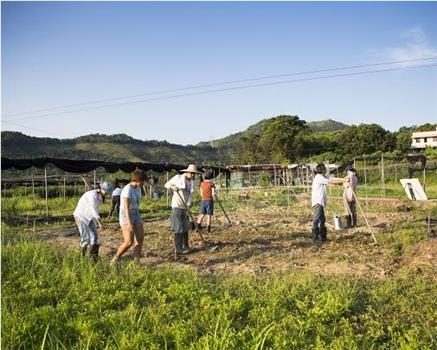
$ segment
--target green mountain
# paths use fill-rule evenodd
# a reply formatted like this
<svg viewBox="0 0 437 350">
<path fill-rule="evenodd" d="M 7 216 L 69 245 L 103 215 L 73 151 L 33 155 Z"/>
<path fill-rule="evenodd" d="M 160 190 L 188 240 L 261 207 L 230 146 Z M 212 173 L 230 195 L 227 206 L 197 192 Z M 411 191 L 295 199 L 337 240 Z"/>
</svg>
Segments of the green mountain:
<svg viewBox="0 0 437 350">
<path fill-rule="evenodd" d="M 250 139 L 257 135 L 262 135 L 265 125 L 272 119 L 264 119 L 245 130 L 228 136 L 224 138 L 206 142 L 201 142 L 196 145 L 189 145 L 185 146 L 162 141 L 149 140 L 145 141 L 136 139 L 124 134 L 109 135 L 99 134 L 93 134 L 70 139 L 43 138 L 30 136 L 18 132 L 2 131 L 1 136 L 2 156 L 12 158 L 28 158 L 51 157 L 74 159 L 95 159 L 119 162 L 128 161 L 163 163 L 187 163 L 191 162 L 213 164 L 223 163 L 228 164 L 239 154 L 240 150 L 239 146 L 243 138 Z M 315 132 L 336 130 L 343 129 L 347 125 L 331 120 L 307 123 L 311 130 Z"/>
<path fill-rule="evenodd" d="M 335 131 L 341 130 L 349 126 L 345 124 L 331 119 L 325 119 L 327 120 L 315 121 L 307 123 L 308 127 L 314 132 L 318 132 Z"/>
<path fill-rule="evenodd" d="M 119 162 L 128 161 L 138 162 L 173 163 L 187 163 L 195 161 L 199 163 L 215 163 L 220 161 L 222 157 L 218 149 L 208 146 L 189 145 L 185 146 L 174 144 L 164 141 L 142 141 L 123 134 L 111 135 L 94 134 L 71 139 L 42 138 L 29 136 L 18 132 L 5 131 L 1 133 L 2 156 L 12 158 L 28 158 L 51 157 L 73 159 L 94 159 Z"/>
</svg>

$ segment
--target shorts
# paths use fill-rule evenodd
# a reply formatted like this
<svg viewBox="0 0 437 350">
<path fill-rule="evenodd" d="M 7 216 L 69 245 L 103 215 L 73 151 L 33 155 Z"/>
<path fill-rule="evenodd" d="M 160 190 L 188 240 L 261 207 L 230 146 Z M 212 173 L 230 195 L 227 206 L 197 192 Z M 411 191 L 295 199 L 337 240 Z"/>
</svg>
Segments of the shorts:
<svg viewBox="0 0 437 350">
<path fill-rule="evenodd" d="M 201 215 L 213 215 L 214 209 L 214 201 L 212 200 L 202 200 L 201 202 L 200 211 Z"/>
<path fill-rule="evenodd" d="M 130 213 L 131 222 L 134 227 L 142 226 L 143 224 L 139 210 L 132 210 L 128 213 Z M 120 226 L 124 226 L 128 224 L 127 219 L 125 215 L 122 215 L 121 210 L 120 213 L 119 222 Z"/>
</svg>

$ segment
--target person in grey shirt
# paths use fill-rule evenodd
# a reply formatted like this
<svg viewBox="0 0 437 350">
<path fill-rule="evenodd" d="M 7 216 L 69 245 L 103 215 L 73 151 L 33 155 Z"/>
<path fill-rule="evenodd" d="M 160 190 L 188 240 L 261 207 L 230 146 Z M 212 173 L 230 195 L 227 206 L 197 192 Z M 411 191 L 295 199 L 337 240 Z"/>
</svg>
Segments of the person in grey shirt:
<svg viewBox="0 0 437 350">
<path fill-rule="evenodd" d="M 119 215 L 119 221 L 123 236 L 123 242 L 119 247 L 115 256 L 111 261 L 111 265 L 118 261 L 121 256 L 134 244 L 133 257 L 136 259 L 140 259 L 144 237 L 144 231 L 143 222 L 141 218 L 139 209 L 141 197 L 141 190 L 147 175 L 141 170 L 135 170 L 131 176 L 131 181 L 121 190 L 121 203 Z"/>
</svg>

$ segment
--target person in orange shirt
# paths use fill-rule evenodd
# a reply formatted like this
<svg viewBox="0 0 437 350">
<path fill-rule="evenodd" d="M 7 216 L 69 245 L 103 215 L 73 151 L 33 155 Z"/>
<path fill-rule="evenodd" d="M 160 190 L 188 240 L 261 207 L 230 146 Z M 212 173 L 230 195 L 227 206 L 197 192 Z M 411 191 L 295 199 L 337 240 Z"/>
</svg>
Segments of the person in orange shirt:
<svg viewBox="0 0 437 350">
<path fill-rule="evenodd" d="M 202 228 L 202 221 L 206 215 L 207 221 L 207 232 L 209 233 L 211 229 L 211 218 L 213 214 L 214 209 L 215 189 L 215 184 L 211 179 L 213 176 L 212 172 L 208 172 L 204 177 L 204 181 L 202 181 L 200 185 L 201 199 L 200 216 L 197 223 L 197 227 L 200 231 Z"/>
</svg>

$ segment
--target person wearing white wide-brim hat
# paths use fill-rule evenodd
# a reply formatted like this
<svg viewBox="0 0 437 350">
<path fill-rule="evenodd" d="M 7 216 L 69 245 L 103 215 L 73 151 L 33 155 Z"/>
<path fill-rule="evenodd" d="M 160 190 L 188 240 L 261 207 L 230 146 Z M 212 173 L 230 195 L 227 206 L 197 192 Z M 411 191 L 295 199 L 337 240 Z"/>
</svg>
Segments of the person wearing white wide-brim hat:
<svg viewBox="0 0 437 350">
<path fill-rule="evenodd" d="M 164 187 L 173 191 L 171 206 L 172 206 L 171 221 L 171 227 L 174 234 L 175 246 L 177 255 L 181 254 L 185 254 L 190 251 L 189 244 L 188 233 L 190 224 L 187 209 L 191 207 L 192 203 L 192 197 L 195 190 L 194 183 L 195 175 L 201 173 L 194 164 L 190 164 L 186 169 L 181 170 L 181 174 L 176 175 L 169 180 Z"/>
</svg>

